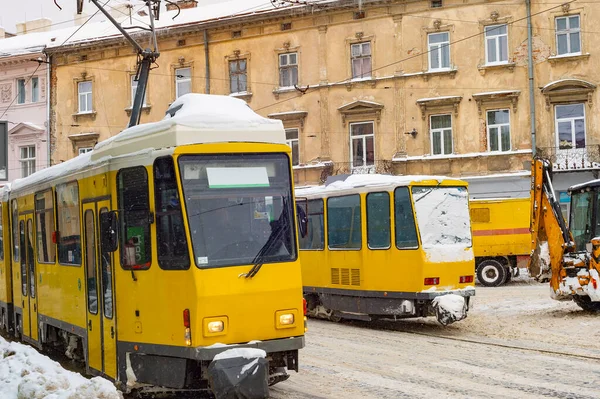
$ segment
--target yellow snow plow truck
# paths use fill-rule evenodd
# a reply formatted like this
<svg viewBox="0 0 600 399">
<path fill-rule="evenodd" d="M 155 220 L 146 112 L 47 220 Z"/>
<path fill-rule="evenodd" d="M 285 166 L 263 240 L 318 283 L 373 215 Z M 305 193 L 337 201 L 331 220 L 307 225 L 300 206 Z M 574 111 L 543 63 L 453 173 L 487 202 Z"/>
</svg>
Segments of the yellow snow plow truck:
<svg viewBox="0 0 600 399">
<path fill-rule="evenodd" d="M 552 172 L 550 162 L 536 158 L 532 163 L 532 178 L 531 195 L 532 217 L 531 221 L 532 255 L 528 267 L 530 275 L 538 280 L 550 280 L 552 298 L 559 300 L 572 300 L 584 310 L 600 312 L 600 216 L 597 211 L 600 204 L 600 179 L 570 187 L 571 205 L 568 228 L 562 215 L 558 201 L 555 197 L 551 179 Z"/>
</svg>

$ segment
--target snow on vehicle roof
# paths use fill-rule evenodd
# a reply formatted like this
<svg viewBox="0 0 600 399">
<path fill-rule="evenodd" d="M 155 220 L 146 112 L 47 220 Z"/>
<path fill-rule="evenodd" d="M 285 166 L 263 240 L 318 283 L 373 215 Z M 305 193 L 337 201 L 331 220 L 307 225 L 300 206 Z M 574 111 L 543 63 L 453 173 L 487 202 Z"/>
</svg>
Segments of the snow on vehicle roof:
<svg viewBox="0 0 600 399">
<path fill-rule="evenodd" d="M 10 192 L 11 184 L 9 183 L 7 183 L 0 187 L 0 202 L 5 202 L 8 200 L 8 196 Z"/>
<path fill-rule="evenodd" d="M 67 161 L 39 171 L 25 178 L 14 180 L 11 190 L 17 191 L 29 186 L 45 182 L 106 163 L 115 158 L 146 153 L 154 149 L 168 148 L 180 145 L 225 142 L 253 142 L 285 144 L 285 132 L 281 121 L 268 119 L 257 114 L 242 100 L 226 96 L 198 94 L 187 94 L 177 99 L 169 109 L 174 116 L 168 114 L 162 121 L 139 125 L 124 130 L 120 133 L 96 145 L 93 151 L 78 156 Z"/>
<path fill-rule="evenodd" d="M 387 187 L 405 186 L 414 183 L 419 183 L 429 181 L 436 181 L 439 185 L 443 182 L 453 182 L 466 187 L 467 183 L 458 179 L 441 176 L 415 175 L 405 175 L 399 176 L 376 174 L 353 174 L 348 176 L 343 180 L 335 181 L 327 185 L 302 187 L 295 190 L 296 196 L 319 195 L 332 194 L 340 191 L 357 189 L 368 187 Z"/>
</svg>

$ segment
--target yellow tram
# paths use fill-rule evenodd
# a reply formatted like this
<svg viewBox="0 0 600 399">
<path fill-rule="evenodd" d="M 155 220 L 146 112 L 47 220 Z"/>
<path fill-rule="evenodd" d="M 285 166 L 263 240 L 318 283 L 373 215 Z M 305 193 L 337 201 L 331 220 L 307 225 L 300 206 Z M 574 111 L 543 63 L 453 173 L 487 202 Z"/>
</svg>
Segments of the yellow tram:
<svg viewBox="0 0 600 399">
<path fill-rule="evenodd" d="M 425 316 L 436 313 L 442 325 L 465 317 L 470 296 L 474 295 L 474 262 L 468 204 L 467 183 L 449 178 L 418 176 L 351 175 L 324 186 L 296 188 L 297 203 L 303 208 L 308 220 L 306 236 L 300 239 L 303 283 L 309 315 L 337 320 L 341 318 L 368 320 L 379 318 L 401 318 Z M 450 294 L 464 306 L 462 315 L 454 319 L 440 319 L 439 298 Z"/>
<path fill-rule="evenodd" d="M 146 384 L 175 388 L 200 388 L 206 384 L 208 366 L 215 355 L 232 348 L 256 348 L 265 350 L 271 384 L 287 378 L 286 369 L 298 371 L 298 350 L 304 346 L 305 326 L 292 185 L 291 155 L 281 122 L 259 117 L 241 100 L 227 97 L 189 94 L 172 103 L 163 121 L 133 127 L 100 144 L 91 152 L 14 182 L 11 188 L 2 190 L 0 237 L 0 305 L 2 328 L 36 347 L 62 346 L 68 356 L 85 362 L 88 374 L 108 377 L 124 389 Z"/>
</svg>

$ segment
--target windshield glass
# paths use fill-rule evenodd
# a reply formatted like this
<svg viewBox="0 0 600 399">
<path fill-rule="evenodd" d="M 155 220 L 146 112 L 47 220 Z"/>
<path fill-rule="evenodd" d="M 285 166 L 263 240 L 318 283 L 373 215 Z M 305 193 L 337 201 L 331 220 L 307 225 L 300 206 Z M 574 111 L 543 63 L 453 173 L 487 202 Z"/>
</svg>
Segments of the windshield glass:
<svg viewBox="0 0 600 399">
<path fill-rule="evenodd" d="M 424 248 L 449 245 L 465 247 L 471 247 L 471 233 L 467 191 L 465 187 L 413 187 L 412 192 L 422 244 Z"/>
<path fill-rule="evenodd" d="M 592 191 L 584 191 L 586 192 L 573 193 L 571 201 L 571 213 L 569 227 L 575 242 L 576 250 L 578 252 L 585 251 L 586 243 L 591 239 L 592 215 Z"/>
<path fill-rule="evenodd" d="M 184 155 L 178 158 L 196 265 L 200 268 L 290 261 L 296 258 L 295 232 L 293 218 L 289 158 L 284 154 L 236 154 L 232 155 Z"/>
</svg>

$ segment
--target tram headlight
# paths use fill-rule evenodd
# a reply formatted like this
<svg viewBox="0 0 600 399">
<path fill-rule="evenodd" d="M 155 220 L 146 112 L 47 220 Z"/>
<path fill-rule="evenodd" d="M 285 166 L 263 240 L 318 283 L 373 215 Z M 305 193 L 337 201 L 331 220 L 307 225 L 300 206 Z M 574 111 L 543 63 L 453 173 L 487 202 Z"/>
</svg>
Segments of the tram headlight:
<svg viewBox="0 0 600 399">
<path fill-rule="evenodd" d="M 215 333 L 222 332 L 224 329 L 224 325 L 223 321 L 219 321 L 221 320 L 217 321 L 212 321 L 207 324 L 207 329 L 209 333 Z"/>
<path fill-rule="evenodd" d="M 282 325 L 290 325 L 294 324 L 295 319 L 294 314 L 290 313 L 287 313 L 279 315 L 279 323 Z"/>
</svg>

